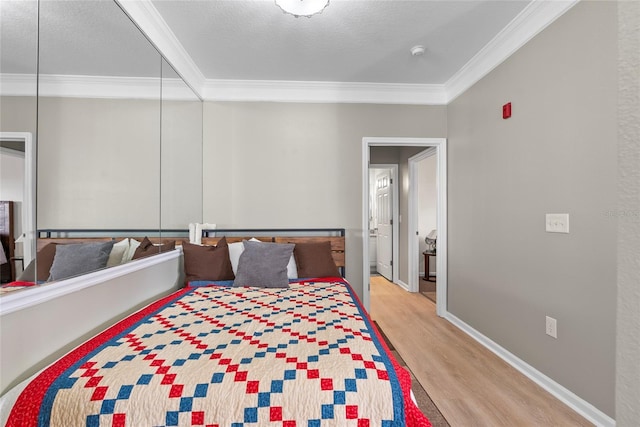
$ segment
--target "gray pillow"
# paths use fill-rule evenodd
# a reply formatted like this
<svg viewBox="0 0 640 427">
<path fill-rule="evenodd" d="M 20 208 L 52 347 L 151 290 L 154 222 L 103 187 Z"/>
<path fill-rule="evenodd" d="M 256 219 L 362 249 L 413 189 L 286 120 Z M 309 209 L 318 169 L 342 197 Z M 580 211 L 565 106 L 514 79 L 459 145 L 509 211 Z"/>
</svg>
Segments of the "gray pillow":
<svg viewBox="0 0 640 427">
<path fill-rule="evenodd" d="M 56 252 L 50 272 L 49 281 L 56 280 L 60 280 L 104 268 L 106 265 L 114 243 L 112 240 L 108 242 L 88 243 L 61 245 L 57 245 Z"/>
<path fill-rule="evenodd" d="M 267 288 L 287 288 L 289 284 L 287 272 L 287 267 L 295 245 L 293 244 L 284 244 L 244 241 L 243 240 L 244 250 L 239 258 L 238 269 L 234 282 L 234 287 L 249 286 Z"/>
</svg>

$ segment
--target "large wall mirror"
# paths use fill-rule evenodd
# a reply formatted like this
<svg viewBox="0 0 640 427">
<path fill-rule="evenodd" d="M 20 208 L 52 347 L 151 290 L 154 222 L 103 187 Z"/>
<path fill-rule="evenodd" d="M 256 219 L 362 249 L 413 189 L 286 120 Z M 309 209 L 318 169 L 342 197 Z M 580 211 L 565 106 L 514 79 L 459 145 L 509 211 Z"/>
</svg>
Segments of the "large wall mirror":
<svg viewBox="0 0 640 427">
<path fill-rule="evenodd" d="M 14 238 L 24 236 L 22 252 L 16 245 L 16 259 L 24 253 L 23 267 L 29 266 L 37 250 L 43 247 L 36 242 L 42 230 L 68 230 L 54 234 L 60 237 L 111 235 L 115 238 L 125 237 L 132 230 L 159 236 L 187 229 L 189 223 L 202 221 L 202 103 L 114 1 L 1 1 L 2 33 L 2 68 L 0 136 L 15 133 L 33 134 L 33 155 L 36 160 L 33 198 L 15 201 L 14 217 L 24 218 L 24 211 L 31 209 L 35 212 L 31 225 L 14 220 Z M 34 267 L 36 283 L 50 283 L 40 267 L 36 257 Z M 3 191 L 0 198 L 20 198 Z M 22 266 L 16 266 L 17 277 Z"/>
</svg>

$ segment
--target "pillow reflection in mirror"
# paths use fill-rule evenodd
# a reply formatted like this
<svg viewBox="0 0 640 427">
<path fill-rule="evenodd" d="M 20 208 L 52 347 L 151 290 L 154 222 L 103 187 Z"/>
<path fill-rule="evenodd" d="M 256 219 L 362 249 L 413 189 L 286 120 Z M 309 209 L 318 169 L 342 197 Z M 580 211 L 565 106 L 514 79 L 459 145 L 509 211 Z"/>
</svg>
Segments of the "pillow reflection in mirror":
<svg viewBox="0 0 640 427">
<path fill-rule="evenodd" d="M 142 243 L 132 238 L 130 239 L 129 240 L 129 247 L 127 251 L 125 253 L 122 260 L 122 263 L 125 263 L 131 261 L 136 250 L 140 245 Z"/>
<path fill-rule="evenodd" d="M 125 256 L 129 249 L 129 240 L 130 239 L 126 238 L 121 241 L 114 244 L 109 256 L 106 267 L 110 267 L 122 264 Z"/>
<path fill-rule="evenodd" d="M 175 249 L 175 241 L 170 242 L 158 245 L 154 245 L 146 236 L 134 252 L 132 260 L 154 255 L 164 252 L 171 251 Z"/>
<path fill-rule="evenodd" d="M 97 270 L 105 267 L 114 244 L 114 241 L 100 243 L 85 243 L 62 245 L 57 245 L 56 252 L 50 272 L 49 281 L 60 280 Z"/>
<path fill-rule="evenodd" d="M 50 277 L 50 271 L 56 252 L 57 243 L 49 243 L 36 253 L 36 258 L 31 261 L 17 279 L 18 281 L 33 282 L 44 282 Z"/>
</svg>

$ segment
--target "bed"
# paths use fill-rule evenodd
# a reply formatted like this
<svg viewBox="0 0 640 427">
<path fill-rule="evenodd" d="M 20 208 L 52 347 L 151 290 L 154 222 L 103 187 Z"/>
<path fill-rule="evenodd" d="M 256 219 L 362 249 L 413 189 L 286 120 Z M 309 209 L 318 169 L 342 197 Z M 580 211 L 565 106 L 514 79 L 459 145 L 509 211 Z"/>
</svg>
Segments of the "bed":
<svg viewBox="0 0 640 427">
<path fill-rule="evenodd" d="M 236 256 L 226 238 L 215 237 L 216 246 L 194 248 L 185 246 L 185 273 L 191 277 L 183 288 L 151 304 L 100 333 L 3 397 L 3 408 L 12 407 L 7 426 L 54 425 L 115 425 L 290 426 L 430 426 L 411 398 L 409 373 L 397 364 L 348 282 L 337 273 L 333 248 L 341 247 L 344 260 L 344 236 L 332 242 L 298 237 L 271 238 L 253 242 L 243 239 L 234 245 L 243 247 L 234 270 L 232 260 Z M 213 273 L 202 271 L 202 256 L 206 253 L 218 273 L 222 267 L 233 270 L 234 280 L 196 280 Z M 323 277 L 307 277 L 322 259 L 332 261 L 334 270 L 325 262 Z M 290 262 L 293 258 L 297 266 L 297 277 L 291 277 Z M 198 250 L 200 257 L 193 257 L 192 250 Z"/>
</svg>

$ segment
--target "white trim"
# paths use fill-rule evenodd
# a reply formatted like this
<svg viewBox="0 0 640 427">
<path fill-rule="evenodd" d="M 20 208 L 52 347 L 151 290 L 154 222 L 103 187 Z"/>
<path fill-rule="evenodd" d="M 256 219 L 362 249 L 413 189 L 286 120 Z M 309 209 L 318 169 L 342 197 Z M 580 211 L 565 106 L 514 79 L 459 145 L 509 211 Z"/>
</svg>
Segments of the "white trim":
<svg viewBox="0 0 640 427">
<path fill-rule="evenodd" d="M 207 80 L 204 89 L 204 99 L 208 101 L 258 101 L 314 103 L 370 103 L 391 104 L 446 105 L 445 86 L 439 85 L 319 82 L 227 80 Z M 189 100 L 194 99 L 194 93 L 177 78 L 89 76 L 75 75 L 40 75 L 39 86 L 39 95 L 54 97 L 153 99 L 160 98 L 160 85 L 162 81 L 162 99 Z M 36 96 L 36 75 L 1 73 L 0 94 L 4 96 Z"/>
<path fill-rule="evenodd" d="M 362 82 L 291 81 L 241 80 L 219 80 L 207 79 L 204 91 L 204 101 L 260 101 L 314 103 L 370 103 L 391 104 L 446 105 L 446 100 L 444 85 L 417 84 L 368 83 Z"/>
<path fill-rule="evenodd" d="M 405 282 L 398 279 L 398 280 L 394 282 L 406 291 L 411 292 L 409 288 L 409 285 L 405 283 Z"/>
<path fill-rule="evenodd" d="M 437 186 L 438 190 L 437 223 L 438 231 L 437 250 L 439 255 L 437 259 L 438 279 L 436 312 L 440 317 L 446 313 L 447 301 L 446 295 L 447 289 L 447 212 L 446 205 L 447 201 L 446 158 L 447 142 L 446 138 L 423 138 L 363 137 L 362 142 L 362 216 L 363 245 L 362 249 L 363 259 L 362 263 L 363 281 L 363 291 L 362 300 L 366 309 L 370 309 L 370 292 L 368 279 L 370 274 L 369 257 L 369 232 L 368 200 L 369 194 L 369 170 L 370 146 L 410 146 L 437 147 Z M 414 273 L 417 277 L 418 268 L 416 264 Z"/>
<path fill-rule="evenodd" d="M 417 179 L 417 163 L 431 156 L 437 155 L 437 149 L 434 147 L 430 147 L 408 159 L 409 186 L 408 193 L 408 226 L 409 236 L 413 236 L 412 230 L 418 230 L 418 210 L 417 205 L 418 199 L 417 190 L 417 186 L 413 185 Z M 418 272 L 419 266 L 418 258 L 419 250 L 419 243 L 417 238 L 408 238 L 408 261 L 409 281 L 408 288 L 410 292 L 419 292 L 419 276 Z M 417 254 L 413 257 L 411 254 Z"/>
<path fill-rule="evenodd" d="M 31 261 L 35 252 L 35 220 L 36 200 L 35 196 L 36 192 L 36 179 L 35 148 L 32 133 L 28 132 L 0 132 L 0 139 L 5 140 L 16 140 L 23 141 L 25 145 L 24 160 L 24 178 L 22 220 L 22 231 L 25 235 L 23 246 L 24 267 Z M 13 236 L 17 239 L 20 236 Z M 25 201 L 30 201 L 27 205 Z M 28 209 L 23 208 L 28 206 Z"/>
<path fill-rule="evenodd" d="M 0 96 L 26 96 L 37 97 L 37 78 L 36 74 L 26 74 L 4 73 L 0 73 Z"/>
<path fill-rule="evenodd" d="M 575 5 L 580 0 L 533 0 L 505 27 L 469 61 L 446 82 L 446 104 L 454 100 L 509 57 L 549 25 Z"/>
<path fill-rule="evenodd" d="M 368 312 L 370 309 L 370 277 L 371 275 L 369 257 L 369 196 L 369 168 L 370 152 L 367 140 L 363 137 L 362 146 L 362 152 L 361 156 L 362 160 L 361 166 L 362 174 L 362 189 L 361 193 L 362 199 L 362 240 L 363 244 L 362 249 L 363 264 L 362 275 L 362 302 L 364 307 Z"/>
<path fill-rule="evenodd" d="M 154 45 L 157 49 L 172 66 L 190 88 L 195 92 L 198 97 L 202 99 L 202 91 L 206 79 L 191 57 L 186 51 L 171 29 L 154 6 L 151 0 L 114 0 L 119 4 L 122 9 Z"/>
<path fill-rule="evenodd" d="M 448 210 L 447 154 L 448 156 L 447 140 L 444 138 L 437 150 L 437 159 L 436 184 L 438 201 L 437 202 L 437 220 L 436 222 L 438 237 L 436 241 L 436 252 L 440 255 L 436 257 L 436 272 L 437 280 L 440 285 L 436 287 L 436 311 L 439 316 L 443 316 L 447 312 L 448 302 L 447 296 L 448 282 Z"/>
<path fill-rule="evenodd" d="M 182 252 L 180 247 L 175 250 L 132 261 L 122 265 L 107 268 L 68 279 L 33 287 L 25 291 L 17 291 L 3 295 L 0 301 L 0 316 L 1 316 L 57 298 L 106 281 L 120 277 L 181 256 Z"/>
<path fill-rule="evenodd" d="M 443 317 L 517 370 L 540 386 L 569 407 L 597 426 L 612 427 L 616 425 L 615 420 L 610 417 L 589 403 L 555 381 L 522 360 L 461 320 L 449 312 L 446 312 Z"/>
<path fill-rule="evenodd" d="M 113 99 L 135 99 L 170 100 L 197 100 L 193 92 L 178 78 L 138 77 L 87 76 L 79 75 L 51 75 L 41 74 L 38 84 L 38 95 L 45 97 L 98 98 Z M 0 88 L 0 96 L 35 96 L 36 75 L 12 74 L 0 74 L 2 81 Z"/>
<path fill-rule="evenodd" d="M 392 176 L 392 218 L 393 222 L 392 227 L 392 278 L 395 284 L 399 278 L 399 219 L 399 205 L 398 164 L 369 164 L 369 169 L 390 169 Z M 367 200 L 367 206 L 369 206 L 369 200 Z"/>
</svg>

